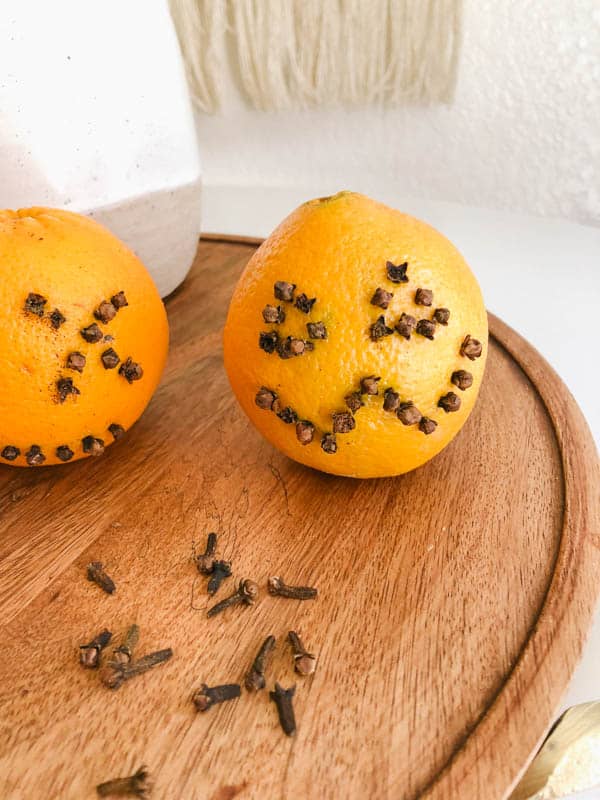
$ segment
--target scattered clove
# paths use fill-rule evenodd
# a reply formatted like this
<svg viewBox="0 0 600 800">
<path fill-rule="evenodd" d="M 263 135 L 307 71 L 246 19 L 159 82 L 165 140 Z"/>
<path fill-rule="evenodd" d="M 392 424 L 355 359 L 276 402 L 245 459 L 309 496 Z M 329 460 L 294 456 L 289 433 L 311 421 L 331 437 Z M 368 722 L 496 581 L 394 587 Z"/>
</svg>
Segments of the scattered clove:
<svg viewBox="0 0 600 800">
<path fill-rule="evenodd" d="M 107 427 L 112 436 L 115 441 L 123 437 L 125 433 L 124 427 L 116 423 L 112 423 Z"/>
<path fill-rule="evenodd" d="M 375 291 L 370 301 L 371 305 L 377 306 L 383 309 L 387 309 L 393 297 L 393 293 L 389 292 L 379 286 Z"/>
<path fill-rule="evenodd" d="M 277 349 L 277 353 L 281 359 L 288 359 L 295 356 L 300 356 L 307 350 L 312 349 L 312 344 L 309 348 L 309 343 L 291 336 L 288 336 L 278 342 Z"/>
<path fill-rule="evenodd" d="M 217 532 L 210 532 L 207 537 L 207 542 L 205 552 L 196 557 L 196 566 L 201 575 L 209 575 L 212 573 L 215 561 L 214 556 L 216 552 L 217 544 Z"/>
<path fill-rule="evenodd" d="M 137 624 L 132 624 L 128 629 L 122 643 L 116 647 L 113 651 L 111 664 L 129 664 L 131 661 L 133 656 L 133 652 L 139 640 L 139 628 Z"/>
<path fill-rule="evenodd" d="M 82 373 L 86 363 L 86 357 L 80 351 L 76 351 L 69 354 L 67 358 L 65 366 L 69 369 Z"/>
<path fill-rule="evenodd" d="M 275 331 L 270 331 L 268 332 L 260 332 L 259 337 L 259 348 L 263 350 L 265 353 L 270 354 L 274 352 L 279 342 L 279 334 Z"/>
<path fill-rule="evenodd" d="M 32 444 L 29 450 L 25 453 L 26 463 L 30 466 L 37 466 L 42 464 L 47 459 L 43 454 L 40 446 Z"/>
<path fill-rule="evenodd" d="M 103 365 L 105 369 L 114 369 L 120 363 L 120 358 L 114 349 L 110 347 L 102 353 L 101 358 Z"/>
<path fill-rule="evenodd" d="M 11 445 L 6 445 L 3 449 L 0 455 L 4 459 L 8 461 L 14 461 L 19 456 L 21 452 L 19 448 Z"/>
<path fill-rule="evenodd" d="M 272 410 L 274 402 L 277 398 L 277 394 L 273 391 L 262 385 L 255 396 L 255 404 L 260 408 L 264 410 Z"/>
<path fill-rule="evenodd" d="M 288 637 L 292 650 L 295 671 L 302 676 L 312 675 L 315 671 L 317 662 L 316 656 L 306 651 L 303 643 L 298 634 L 294 631 L 289 631 Z"/>
<path fill-rule="evenodd" d="M 287 406 L 282 409 L 276 412 L 278 417 L 286 424 L 292 424 L 297 422 L 297 414 L 291 407 Z"/>
<path fill-rule="evenodd" d="M 428 306 L 432 306 L 433 296 L 433 292 L 428 289 L 417 288 L 415 295 L 415 302 L 417 305 Z"/>
<path fill-rule="evenodd" d="M 467 335 L 461 345 L 460 351 L 461 355 L 465 356 L 471 360 L 474 360 L 480 357 L 482 353 L 482 346 L 481 342 L 473 338 L 471 335 Z"/>
<path fill-rule="evenodd" d="M 67 445 L 61 445 L 56 448 L 56 455 L 61 461 L 66 462 L 70 461 L 73 458 L 74 454 L 73 450 Z"/>
<path fill-rule="evenodd" d="M 110 642 L 112 638 L 112 633 L 105 628 L 87 644 L 80 645 L 80 664 L 86 668 L 98 668 L 100 661 L 100 653 Z"/>
<path fill-rule="evenodd" d="M 58 403 L 64 403 L 68 396 L 73 395 L 73 396 L 80 395 L 80 391 L 73 383 L 73 378 L 60 377 L 56 383 Z"/>
<path fill-rule="evenodd" d="M 101 678 L 103 684 L 109 688 L 114 689 L 118 689 L 125 681 L 144 673 L 158 665 L 166 662 L 172 657 L 173 653 L 171 648 L 165 649 L 153 652 L 135 661 L 127 663 L 116 662 L 112 661 L 107 664 Z"/>
<path fill-rule="evenodd" d="M 284 322 L 286 317 L 284 309 L 280 306 L 275 306 L 267 304 L 262 312 L 264 322 L 270 324 L 280 324 Z"/>
<path fill-rule="evenodd" d="M 245 677 L 244 684 L 248 691 L 258 691 L 264 688 L 266 684 L 265 677 L 265 673 L 268 665 L 272 657 L 276 642 L 275 636 L 270 635 L 263 642 L 253 662 L 252 666 Z"/>
<path fill-rule="evenodd" d="M 434 312 L 433 317 L 434 321 L 444 326 L 447 326 L 450 317 L 450 313 L 449 309 L 445 308 L 437 308 Z"/>
<path fill-rule="evenodd" d="M 224 580 L 231 576 L 231 563 L 221 560 L 215 560 L 212 565 L 211 576 L 207 586 L 207 591 L 210 596 L 216 594 Z"/>
<path fill-rule="evenodd" d="M 390 412 L 396 412 L 400 405 L 400 398 L 398 393 L 391 388 L 387 388 L 384 392 L 383 410 Z"/>
<path fill-rule="evenodd" d="M 100 341 L 103 337 L 102 331 L 96 323 L 94 323 L 80 330 L 81 337 L 87 342 L 90 343 L 96 343 Z"/>
<path fill-rule="evenodd" d="M 66 318 L 58 309 L 54 309 L 48 316 L 48 318 L 53 329 L 57 330 L 66 322 Z"/>
<path fill-rule="evenodd" d="M 406 274 L 408 264 L 405 262 L 395 266 L 391 261 L 387 261 L 386 266 L 387 276 L 389 280 L 395 283 L 401 283 L 408 282 L 408 277 Z"/>
<path fill-rule="evenodd" d="M 44 313 L 44 307 L 47 302 L 46 298 L 37 293 L 30 292 L 25 299 L 24 310 L 37 316 L 42 317 Z"/>
<path fill-rule="evenodd" d="M 337 451 L 337 444 L 335 434 L 331 433 L 326 433 L 322 436 L 321 443 L 321 447 L 323 451 L 327 454 L 335 454 Z"/>
<path fill-rule="evenodd" d="M 463 391 L 471 387 L 473 382 L 473 378 L 472 374 L 467 371 L 463 370 L 458 370 L 453 372 L 451 376 L 451 382 L 458 388 Z"/>
<path fill-rule="evenodd" d="M 376 341 L 392 334 L 394 330 L 386 325 L 384 316 L 380 315 L 376 321 L 369 328 L 371 341 Z"/>
<path fill-rule="evenodd" d="M 120 308 L 128 306 L 128 302 L 125 295 L 123 291 L 121 291 L 111 297 L 111 303 L 115 309 L 119 310 Z"/>
<path fill-rule="evenodd" d="M 369 395 L 378 395 L 378 385 L 381 379 L 382 378 L 372 375 L 371 376 L 367 376 L 361 379 L 360 383 L 361 393 Z"/>
<path fill-rule="evenodd" d="M 356 413 L 364 404 L 360 392 L 353 392 L 344 397 L 346 404 L 352 413 Z"/>
<path fill-rule="evenodd" d="M 416 325 L 416 319 L 412 316 L 405 313 L 402 313 L 400 318 L 395 326 L 395 330 L 403 337 L 407 340 L 410 340 L 413 331 Z"/>
<path fill-rule="evenodd" d="M 105 449 L 104 442 L 101 438 L 93 437 L 95 436 L 88 435 L 81 440 L 83 452 L 89 455 L 96 456 L 102 455 Z"/>
<path fill-rule="evenodd" d="M 123 376 L 130 384 L 137 380 L 141 379 L 143 376 L 143 370 L 140 364 L 133 361 L 131 357 L 128 357 L 124 363 L 122 363 L 119 369 L 119 374 Z"/>
<path fill-rule="evenodd" d="M 277 576 L 271 576 L 268 580 L 268 593 L 274 596 L 279 596 L 291 599 L 306 600 L 316 598 L 318 591 L 315 587 L 301 586 L 293 586 L 287 585 L 281 577 Z"/>
<path fill-rule="evenodd" d="M 117 310 L 112 303 L 107 301 L 103 301 L 94 312 L 94 317 L 98 320 L 105 324 L 111 321 L 116 316 Z"/>
<path fill-rule="evenodd" d="M 284 732 L 288 736 L 293 736 L 296 731 L 296 723 L 293 705 L 293 699 L 295 692 L 295 685 L 288 689 L 283 689 L 277 681 L 275 684 L 275 690 L 270 692 L 270 698 L 276 705 L 278 713 L 280 724 Z"/>
<path fill-rule="evenodd" d="M 285 281 L 277 281 L 274 285 L 274 296 L 278 299 L 287 302 L 292 302 L 296 285 Z"/>
<path fill-rule="evenodd" d="M 192 697 L 192 701 L 199 712 L 205 712 L 214 705 L 222 703 L 240 697 L 241 693 L 241 687 L 237 684 L 227 684 L 213 687 L 209 687 L 203 683 L 201 689 L 197 690 Z"/>
<path fill-rule="evenodd" d="M 301 355 L 305 352 L 305 344 L 303 340 L 292 337 L 289 337 L 289 342 L 288 346 L 290 351 L 294 356 Z"/>
<path fill-rule="evenodd" d="M 135 796 L 143 800 L 149 798 L 153 785 L 147 766 L 142 766 L 133 775 L 125 777 L 113 779 L 100 784 L 96 788 L 97 794 L 101 797 L 116 795 L 122 796 L 129 795 Z"/>
<path fill-rule="evenodd" d="M 310 313 L 311 310 L 316 301 L 316 298 L 309 299 L 305 293 L 301 293 L 301 294 L 297 296 L 294 304 L 297 309 L 306 314 Z"/>
<path fill-rule="evenodd" d="M 436 328 L 435 322 L 426 319 L 422 319 L 417 322 L 416 328 L 416 333 L 421 335 L 430 340 L 433 340 Z"/>
<path fill-rule="evenodd" d="M 326 327 L 323 322 L 310 322 L 306 324 L 306 325 L 309 338 L 314 339 L 319 339 L 323 340 L 327 339 L 327 331 Z"/>
<path fill-rule="evenodd" d="M 105 573 L 103 562 L 95 561 L 87 565 L 87 576 L 88 580 L 95 583 L 107 593 L 111 594 L 115 591 L 116 587 L 113 580 Z"/>
<path fill-rule="evenodd" d="M 458 411 L 461 405 L 461 399 L 453 392 L 451 391 L 441 397 L 438 402 L 438 406 L 444 409 L 445 413 L 454 412 Z"/>
<path fill-rule="evenodd" d="M 249 579 L 242 579 L 236 592 L 228 598 L 226 598 L 210 608 L 207 613 L 207 617 L 212 617 L 220 613 L 226 609 L 233 606 L 242 604 L 247 605 L 253 605 L 258 597 L 259 593 L 259 587 L 255 582 Z"/>
<path fill-rule="evenodd" d="M 405 402 L 400 403 L 396 413 L 398 418 L 404 425 L 408 426 L 416 424 L 420 422 L 423 417 L 412 401 Z"/>
<path fill-rule="evenodd" d="M 313 441 L 315 430 L 314 426 L 309 420 L 304 420 L 296 423 L 296 435 L 299 442 L 303 445 L 308 445 Z"/>
<path fill-rule="evenodd" d="M 343 411 L 339 412 L 332 413 L 333 427 L 333 432 L 342 434 L 350 432 L 355 428 L 356 424 L 355 420 L 351 412 L 347 411 Z"/>
<path fill-rule="evenodd" d="M 419 427 L 420 431 L 427 435 L 431 434 L 436 430 L 437 424 L 434 420 L 427 417 L 422 417 L 419 423 Z"/>
</svg>

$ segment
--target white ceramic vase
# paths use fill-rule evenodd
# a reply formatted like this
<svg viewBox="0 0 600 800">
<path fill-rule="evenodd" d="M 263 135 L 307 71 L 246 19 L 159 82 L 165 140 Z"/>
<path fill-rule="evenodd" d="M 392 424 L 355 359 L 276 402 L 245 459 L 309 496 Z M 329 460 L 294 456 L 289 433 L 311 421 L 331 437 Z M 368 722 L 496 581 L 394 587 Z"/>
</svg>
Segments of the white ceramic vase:
<svg viewBox="0 0 600 800">
<path fill-rule="evenodd" d="M 168 295 L 183 280 L 195 256 L 200 225 L 201 174 L 194 122 L 181 57 L 166 0 L 103 0 L 102 4 L 72 0 L 21 0 L 0 5 L 0 208 L 14 208 L 38 205 L 66 208 L 93 216 L 126 242 L 148 267 L 162 296 Z"/>
</svg>

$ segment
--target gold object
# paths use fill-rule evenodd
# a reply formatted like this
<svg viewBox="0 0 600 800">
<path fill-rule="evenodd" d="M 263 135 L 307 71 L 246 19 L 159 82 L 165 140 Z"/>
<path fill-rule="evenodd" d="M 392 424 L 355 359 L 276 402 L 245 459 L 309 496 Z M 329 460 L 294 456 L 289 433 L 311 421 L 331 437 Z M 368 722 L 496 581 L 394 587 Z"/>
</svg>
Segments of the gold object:
<svg viewBox="0 0 600 800">
<path fill-rule="evenodd" d="M 569 709 L 560 717 L 509 799 L 510 800 L 556 800 L 572 793 L 597 787 L 600 795 L 600 701 L 577 705 Z"/>
</svg>

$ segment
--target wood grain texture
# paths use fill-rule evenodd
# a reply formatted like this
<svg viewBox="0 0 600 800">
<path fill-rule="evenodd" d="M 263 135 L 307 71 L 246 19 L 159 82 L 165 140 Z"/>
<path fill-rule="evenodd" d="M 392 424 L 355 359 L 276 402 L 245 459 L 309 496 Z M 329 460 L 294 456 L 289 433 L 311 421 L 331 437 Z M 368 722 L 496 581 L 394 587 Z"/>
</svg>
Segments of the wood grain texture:
<svg viewBox="0 0 600 800">
<path fill-rule="evenodd" d="M 0 470 L 0 605 L 3 657 L 0 663 L 0 797 L 5 798 L 93 798 L 95 784 L 148 763 L 156 779 L 155 798 L 387 798 L 396 800 L 506 797 L 546 731 L 580 653 L 600 582 L 598 457 L 582 416 L 563 384 L 533 348 L 493 316 L 487 371 L 479 402 L 462 432 L 440 456 L 418 471 L 395 479 L 363 481 L 326 476 L 299 466 L 276 452 L 253 430 L 234 402 L 222 367 L 221 331 L 234 282 L 255 247 L 250 243 L 203 241 L 189 279 L 167 302 L 173 343 L 162 385 L 140 423 L 101 458 L 53 468 Z M 298 736 L 284 738 L 266 690 L 197 715 L 189 698 L 200 683 L 240 682 L 264 636 L 277 635 L 278 647 L 268 682 L 297 685 Z M 135 620 L 141 627 L 139 654 L 171 645 L 176 653 L 170 662 L 112 692 L 101 687 L 96 674 L 77 665 L 77 647 L 107 625 L 118 636 Z M 254 608 L 233 610 L 207 620 L 205 586 L 192 561 L 210 529 L 219 531 L 223 557 L 233 560 L 235 578 L 252 577 L 262 585 L 261 599 Z M 294 675 L 285 635 L 293 627 L 320 656 L 316 674 L 307 680 Z M 319 599 L 304 603 L 269 597 L 263 587 L 271 574 L 319 586 Z M 85 579 L 85 565 L 102 559 L 118 587 L 109 597 Z"/>
</svg>

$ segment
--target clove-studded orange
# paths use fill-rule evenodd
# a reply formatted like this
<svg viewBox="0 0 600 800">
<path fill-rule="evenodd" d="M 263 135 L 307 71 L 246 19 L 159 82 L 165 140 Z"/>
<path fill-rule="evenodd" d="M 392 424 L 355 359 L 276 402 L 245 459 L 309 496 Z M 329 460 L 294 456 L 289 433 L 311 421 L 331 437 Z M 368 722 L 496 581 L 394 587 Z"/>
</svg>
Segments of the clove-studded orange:
<svg viewBox="0 0 600 800">
<path fill-rule="evenodd" d="M 37 466 L 62 463 L 102 453 L 107 446 L 120 437 L 140 417 L 158 385 L 168 350 L 168 326 L 164 307 L 152 279 L 139 259 L 118 239 L 93 220 L 67 211 L 43 208 L 32 208 L 15 211 L 0 211 L 0 368 L 3 380 L 0 395 L 0 463 L 18 466 Z"/>
<path fill-rule="evenodd" d="M 286 218 L 250 259 L 233 293 L 224 334 L 225 367 L 239 403 L 257 429 L 276 447 L 298 462 L 330 473 L 364 478 L 397 475 L 419 467 L 441 451 L 458 433 L 474 407 L 484 370 L 487 348 L 487 318 L 478 282 L 457 249 L 430 225 L 355 193 L 343 192 L 331 197 L 308 201 Z"/>
</svg>

